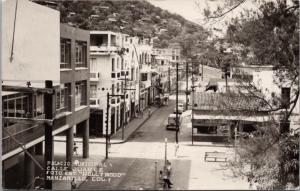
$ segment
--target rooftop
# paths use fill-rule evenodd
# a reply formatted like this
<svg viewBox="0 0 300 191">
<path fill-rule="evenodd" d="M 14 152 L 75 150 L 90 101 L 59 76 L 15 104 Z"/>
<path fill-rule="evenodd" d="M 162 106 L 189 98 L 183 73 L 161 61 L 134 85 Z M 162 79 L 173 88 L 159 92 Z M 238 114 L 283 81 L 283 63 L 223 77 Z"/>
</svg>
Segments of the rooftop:
<svg viewBox="0 0 300 191">
<path fill-rule="evenodd" d="M 266 105 L 259 99 L 255 97 L 249 95 L 245 95 L 229 92 L 231 93 L 214 93 L 200 92 L 196 92 L 195 94 L 195 98 L 194 103 L 198 105 L 193 109 L 197 110 L 218 111 L 216 112 L 229 113 L 240 112 L 247 113 L 251 114 L 252 113 L 266 112 Z"/>
</svg>

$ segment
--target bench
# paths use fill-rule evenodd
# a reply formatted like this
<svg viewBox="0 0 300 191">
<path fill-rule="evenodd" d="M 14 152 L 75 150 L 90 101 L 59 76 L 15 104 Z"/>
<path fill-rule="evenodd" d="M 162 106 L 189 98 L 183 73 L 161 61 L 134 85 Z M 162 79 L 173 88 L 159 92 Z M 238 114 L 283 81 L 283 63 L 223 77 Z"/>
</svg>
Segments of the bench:
<svg viewBox="0 0 300 191">
<path fill-rule="evenodd" d="M 224 152 L 219 152 L 215 151 L 213 152 L 205 152 L 205 156 L 204 158 L 205 162 L 227 162 L 227 154 Z M 212 160 L 206 160 L 208 159 L 214 159 Z M 219 159 L 221 160 L 218 160 Z"/>
</svg>

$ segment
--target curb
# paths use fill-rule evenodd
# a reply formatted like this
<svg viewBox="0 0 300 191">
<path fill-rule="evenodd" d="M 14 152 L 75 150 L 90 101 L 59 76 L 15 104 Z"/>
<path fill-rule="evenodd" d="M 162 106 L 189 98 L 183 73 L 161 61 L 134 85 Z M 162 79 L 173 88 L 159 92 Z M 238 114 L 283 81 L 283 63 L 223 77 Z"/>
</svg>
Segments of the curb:
<svg viewBox="0 0 300 191">
<path fill-rule="evenodd" d="M 151 114 L 151 116 L 146 118 L 143 122 L 136 127 L 126 139 L 118 142 L 111 142 L 111 144 L 121 144 L 127 142 L 128 140 L 132 135 L 134 133 L 150 119 L 153 113 L 157 111 L 159 108 L 156 108 Z"/>
<path fill-rule="evenodd" d="M 132 135 L 134 133 L 142 126 L 150 119 L 153 113 L 160 109 L 161 108 L 156 108 L 156 110 L 155 108 L 153 112 L 152 112 L 150 117 L 148 117 L 133 130 L 125 140 L 118 141 L 114 142 L 111 141 L 111 144 L 122 144 L 128 141 L 128 140 Z M 106 142 L 105 141 L 101 142 L 103 141 L 95 141 L 91 142 L 88 143 L 92 144 L 106 144 Z M 53 140 L 56 142 L 66 142 L 66 140 Z M 80 141 L 77 140 L 76 142 L 74 139 L 74 142 L 78 143 L 82 143 L 81 139 Z"/>
</svg>

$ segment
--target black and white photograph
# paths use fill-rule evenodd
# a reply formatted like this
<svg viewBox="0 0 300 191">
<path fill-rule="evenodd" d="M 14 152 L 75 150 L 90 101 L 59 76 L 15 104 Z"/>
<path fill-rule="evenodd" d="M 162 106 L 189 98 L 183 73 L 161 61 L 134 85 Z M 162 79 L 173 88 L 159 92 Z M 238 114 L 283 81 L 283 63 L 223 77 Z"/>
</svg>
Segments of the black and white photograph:
<svg viewBox="0 0 300 191">
<path fill-rule="evenodd" d="M 0 0 L 1 47 L 0 51 L 1 67 L 2 145 L 1 166 L 2 176 L 0 183 L 3 190 L 225 190 L 299 190 L 299 145 L 300 123 L 299 84 L 299 0 L 65 0 Z"/>
</svg>

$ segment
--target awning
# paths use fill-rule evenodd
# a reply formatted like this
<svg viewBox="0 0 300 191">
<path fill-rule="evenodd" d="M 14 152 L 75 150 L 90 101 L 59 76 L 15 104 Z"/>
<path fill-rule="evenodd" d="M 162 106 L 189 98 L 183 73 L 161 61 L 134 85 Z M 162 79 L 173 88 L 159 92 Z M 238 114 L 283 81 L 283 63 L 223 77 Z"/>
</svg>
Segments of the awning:
<svg viewBox="0 0 300 191">
<path fill-rule="evenodd" d="M 194 114 L 193 118 L 195 119 L 193 120 L 207 120 L 218 121 L 222 120 L 227 121 L 232 121 L 236 120 L 240 121 L 257 122 L 267 122 L 271 120 L 269 115 L 261 116 L 253 116 L 235 115 L 199 115 Z M 188 111 L 183 112 L 180 117 L 180 126 L 183 127 L 191 128 L 192 125 L 191 122 L 192 111 L 190 110 L 186 110 Z"/>
<path fill-rule="evenodd" d="M 268 116 L 252 116 L 234 115 L 194 115 L 194 119 L 213 120 L 238 120 L 242 121 L 259 122 L 265 122 L 270 121 L 270 117 Z"/>
</svg>

